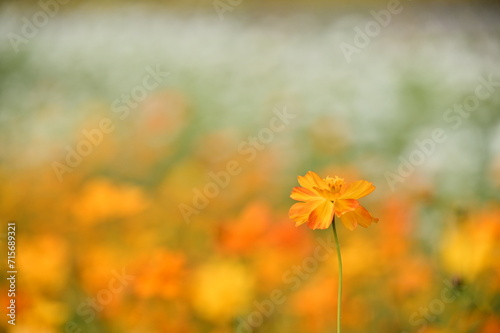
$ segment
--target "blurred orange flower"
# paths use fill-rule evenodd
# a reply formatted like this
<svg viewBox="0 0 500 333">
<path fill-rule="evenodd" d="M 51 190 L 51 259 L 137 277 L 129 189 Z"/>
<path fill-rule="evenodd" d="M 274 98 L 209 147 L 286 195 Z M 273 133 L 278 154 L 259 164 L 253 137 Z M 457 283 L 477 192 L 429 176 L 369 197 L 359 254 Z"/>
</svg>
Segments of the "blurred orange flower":
<svg viewBox="0 0 500 333">
<path fill-rule="evenodd" d="M 500 210 L 493 207 L 489 207 L 482 211 L 473 213 L 462 223 L 457 226 L 454 225 L 445 232 L 443 238 L 441 246 L 441 254 L 443 267 L 447 273 L 464 279 L 468 282 L 471 282 L 478 278 L 482 273 L 491 272 L 491 270 L 498 266 L 498 262 L 496 254 L 500 252 L 499 242 L 500 234 L 500 227 L 498 223 L 498 218 L 500 215 Z"/>
<path fill-rule="evenodd" d="M 370 213 L 363 207 L 359 204 L 358 199 L 367 195 L 373 191 L 376 187 L 371 183 L 364 180 L 359 180 L 349 184 L 345 184 L 343 179 L 336 176 L 323 179 L 318 176 L 315 172 L 310 171 L 304 176 L 298 176 L 298 182 L 303 187 L 294 187 L 290 196 L 293 199 L 301 202 L 294 204 L 289 211 L 289 217 L 295 221 L 297 226 L 306 222 L 311 229 L 327 229 L 331 224 L 334 216 L 340 217 L 343 223 L 348 229 L 353 230 L 358 224 L 364 227 L 368 227 L 373 222 L 378 222 L 377 218 L 372 217 Z"/>
<path fill-rule="evenodd" d="M 245 266 L 240 263 L 230 260 L 219 259 L 207 262 L 195 269 L 190 282 L 191 290 L 191 298 L 193 307 L 201 317 L 215 323 L 227 323 L 233 320 L 240 314 L 244 312 L 251 303 L 255 296 L 254 291 L 255 290 L 254 275 Z"/>
<path fill-rule="evenodd" d="M 219 237 L 220 245 L 222 250 L 232 253 L 248 253 L 255 250 L 256 245 L 261 241 L 272 220 L 270 209 L 265 203 L 259 202 L 255 202 L 249 204 L 243 211 L 239 217 L 227 224 L 222 226 Z"/>
<path fill-rule="evenodd" d="M 138 265 L 135 269 L 137 272 L 137 278 L 134 284 L 134 290 L 137 296 L 141 298 L 150 298 L 156 296 L 162 297 L 164 299 L 175 299 L 181 297 L 183 290 L 185 276 L 186 256 L 181 252 L 177 252 L 161 250 L 157 250 L 152 253 L 148 253 L 149 263 L 144 265 L 140 264 L 145 262 L 145 258 L 139 258 Z"/>
<path fill-rule="evenodd" d="M 145 209 L 149 204 L 145 194 L 141 188 L 133 185 L 118 185 L 105 178 L 98 178 L 89 181 L 85 184 L 80 194 L 75 199 L 72 209 L 75 216 L 85 224 L 93 224 L 107 219 L 116 218 L 125 218 L 139 213 Z"/>
</svg>

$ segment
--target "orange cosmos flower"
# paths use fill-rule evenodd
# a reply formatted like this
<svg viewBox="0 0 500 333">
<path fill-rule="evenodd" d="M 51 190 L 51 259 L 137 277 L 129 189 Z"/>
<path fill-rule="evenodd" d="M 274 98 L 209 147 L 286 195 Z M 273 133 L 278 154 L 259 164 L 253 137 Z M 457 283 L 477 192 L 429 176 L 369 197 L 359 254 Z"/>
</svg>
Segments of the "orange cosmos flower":
<svg viewBox="0 0 500 333">
<path fill-rule="evenodd" d="M 298 182 L 303 187 L 294 187 L 290 196 L 293 199 L 301 202 L 295 204 L 290 208 L 289 217 L 295 221 L 297 226 L 306 222 L 309 227 L 313 229 L 327 229 L 331 224 L 334 216 L 340 217 L 343 223 L 348 229 L 353 230 L 358 224 L 364 227 L 368 227 L 373 222 L 378 222 L 378 218 L 374 218 L 366 209 L 359 204 L 358 199 L 367 195 L 373 191 L 376 187 L 371 183 L 364 180 L 359 180 L 349 184 L 345 184 L 343 179 L 338 177 L 321 179 L 315 172 L 310 171 L 304 176 L 298 176 Z"/>
</svg>

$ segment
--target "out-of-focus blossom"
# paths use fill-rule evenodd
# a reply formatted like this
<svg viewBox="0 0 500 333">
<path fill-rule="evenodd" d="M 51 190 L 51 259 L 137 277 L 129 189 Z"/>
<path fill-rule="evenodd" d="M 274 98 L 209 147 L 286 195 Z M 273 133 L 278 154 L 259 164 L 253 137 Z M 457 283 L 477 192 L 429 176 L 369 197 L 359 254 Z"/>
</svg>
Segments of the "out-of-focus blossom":
<svg viewBox="0 0 500 333">
<path fill-rule="evenodd" d="M 426 294 L 432 285 L 432 268 L 429 262 L 424 257 L 411 257 L 407 255 L 402 258 L 398 258 L 398 260 L 391 262 L 389 276 L 387 282 L 391 287 L 391 293 L 395 295 L 396 297 L 407 298 L 417 294 Z"/>
<path fill-rule="evenodd" d="M 107 219 L 116 218 L 124 218 L 138 213 L 145 209 L 148 204 L 146 197 L 141 188 L 131 185 L 117 185 L 106 179 L 94 179 L 85 184 L 79 195 L 75 199 L 72 208 L 73 213 L 78 219 L 84 223 L 89 224 L 100 222 Z"/>
<path fill-rule="evenodd" d="M 500 319 L 498 316 L 494 317 L 493 316 L 485 320 L 485 321 L 481 328 L 479 332 L 482 333 L 495 333 L 500 332 Z"/>
<path fill-rule="evenodd" d="M 381 242 L 379 250 L 383 253 L 384 256 L 395 258 L 396 257 L 403 257 L 407 255 L 408 248 L 411 246 L 411 233 L 414 227 L 413 221 L 415 208 L 410 200 L 401 195 L 395 196 L 397 195 L 386 198 L 383 202 L 381 212 L 384 223 L 384 228 L 380 228 L 379 232 L 384 241 Z"/>
<path fill-rule="evenodd" d="M 124 269 L 126 265 L 125 260 L 127 259 L 126 256 L 120 248 L 115 248 L 106 243 L 104 244 L 95 243 L 92 247 L 89 247 L 84 244 L 85 253 L 82 253 L 80 258 L 78 258 L 79 270 L 81 280 L 81 287 L 89 295 L 95 294 L 101 289 L 107 287 L 108 281 L 114 277 L 113 272 L 119 272 Z"/>
<path fill-rule="evenodd" d="M 19 241 L 19 255 L 17 259 L 19 269 L 24 274 L 20 274 L 21 281 L 26 282 L 26 287 L 30 290 L 39 290 L 47 292 L 60 292 L 66 287 L 66 283 L 70 273 L 69 248 L 67 241 L 60 236 L 52 234 L 47 234 L 43 235 L 39 235 L 35 238 L 21 238 Z"/>
<path fill-rule="evenodd" d="M 32 239 L 24 238 L 20 239 L 18 243 L 19 252 L 17 258 L 18 271 L 23 273 L 18 275 L 18 280 L 14 289 L 16 294 L 17 316 L 29 320 L 18 322 L 20 330 L 24 327 L 28 330 L 39 331 L 48 330 L 61 324 L 66 320 L 70 312 L 68 305 L 61 296 L 69 287 L 70 267 L 68 253 L 68 243 L 62 238 L 52 234 L 44 234 Z"/>
<path fill-rule="evenodd" d="M 494 258 L 498 257 L 499 250 L 500 226 L 498 218 L 500 215 L 499 209 L 493 207 L 482 212 L 469 215 L 466 220 L 459 225 L 452 228 L 448 228 L 444 234 L 441 246 L 441 256 L 445 270 L 450 274 L 464 279 L 468 282 L 472 281 L 480 274 L 498 264 Z"/>
<path fill-rule="evenodd" d="M 308 237 L 298 229 L 289 223 L 289 219 L 281 217 L 281 219 L 272 223 L 265 236 L 266 245 L 271 246 L 277 250 L 288 251 L 290 255 L 297 255 L 301 258 L 306 255 L 308 255 L 313 248 L 315 243 L 312 236 Z"/>
<path fill-rule="evenodd" d="M 249 204 L 235 221 L 230 221 L 222 226 L 219 237 L 220 241 L 220 245 L 223 250 L 232 253 L 247 253 L 250 251 L 254 250 L 263 239 L 263 235 L 268 228 L 271 222 L 271 215 L 269 207 L 265 204 L 261 202 L 255 202 L 250 204 Z"/>
<path fill-rule="evenodd" d="M 186 259 L 184 254 L 180 252 L 174 252 L 162 250 L 158 250 L 146 257 L 141 258 L 134 269 L 137 275 L 134 281 L 134 290 L 137 296 L 141 298 L 149 298 L 155 296 L 167 299 L 174 299 L 181 296 L 184 287 L 184 283 L 186 276 L 185 263 L 186 265 Z"/>
<path fill-rule="evenodd" d="M 301 319 L 302 317 L 300 331 L 305 332 L 320 332 L 324 331 L 328 324 L 332 324 L 336 307 L 336 287 L 337 281 L 329 278 L 319 277 L 309 283 L 304 282 L 305 285 L 292 295 L 290 302 L 291 311 Z"/>
<path fill-rule="evenodd" d="M 254 279 L 252 274 L 241 264 L 231 261 L 216 260 L 212 262 L 204 264 L 195 270 L 191 282 L 191 298 L 193 307 L 200 316 L 214 323 L 224 323 L 234 319 L 245 310 L 254 296 Z"/>
<path fill-rule="evenodd" d="M 365 236 L 356 236 L 348 238 L 343 244 L 342 249 L 342 255 L 343 261 L 347 263 L 343 269 L 344 279 L 351 281 L 356 281 L 356 283 L 364 283 L 364 280 L 369 279 L 374 279 L 378 277 L 382 274 L 381 256 L 378 249 L 379 245 L 377 241 Z M 333 261 L 331 265 L 327 265 L 325 268 L 329 270 L 331 275 L 337 274 L 336 261 L 337 259 L 335 255 L 330 255 L 329 259 Z"/>
</svg>

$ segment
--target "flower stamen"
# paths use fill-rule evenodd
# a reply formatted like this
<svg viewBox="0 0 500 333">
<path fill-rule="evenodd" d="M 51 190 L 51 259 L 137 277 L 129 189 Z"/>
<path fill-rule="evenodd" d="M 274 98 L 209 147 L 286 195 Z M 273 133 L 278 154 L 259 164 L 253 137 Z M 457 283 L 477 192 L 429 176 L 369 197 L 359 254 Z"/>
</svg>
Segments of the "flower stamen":
<svg viewBox="0 0 500 333">
<path fill-rule="evenodd" d="M 334 178 L 327 176 L 324 180 L 329 187 L 333 193 L 340 193 L 342 187 L 344 183 L 344 179 L 337 176 Z"/>
</svg>

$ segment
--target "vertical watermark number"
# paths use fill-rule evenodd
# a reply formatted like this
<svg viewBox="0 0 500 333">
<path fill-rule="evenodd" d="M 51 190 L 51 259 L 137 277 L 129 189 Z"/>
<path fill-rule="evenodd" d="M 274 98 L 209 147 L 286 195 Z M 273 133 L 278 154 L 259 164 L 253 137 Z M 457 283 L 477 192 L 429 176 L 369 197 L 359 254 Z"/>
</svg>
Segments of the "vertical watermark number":
<svg viewBox="0 0 500 333">
<path fill-rule="evenodd" d="M 7 271 L 8 291 L 7 295 L 9 302 L 7 308 L 7 315 L 10 320 L 8 320 L 8 324 L 15 325 L 16 317 L 16 279 L 17 275 L 16 260 L 16 221 L 10 221 L 7 225 L 7 250 Z"/>
</svg>

